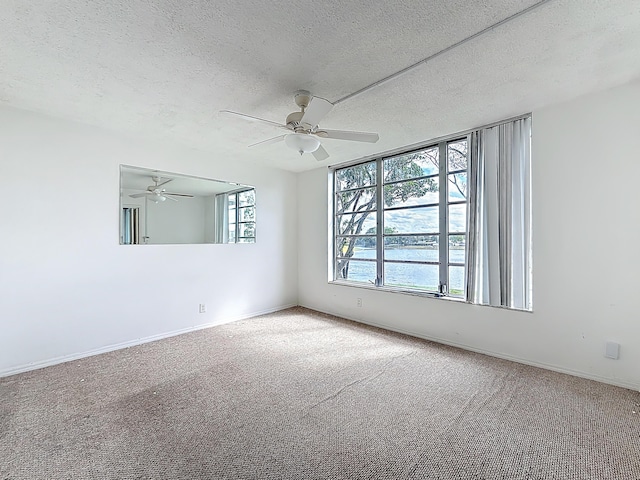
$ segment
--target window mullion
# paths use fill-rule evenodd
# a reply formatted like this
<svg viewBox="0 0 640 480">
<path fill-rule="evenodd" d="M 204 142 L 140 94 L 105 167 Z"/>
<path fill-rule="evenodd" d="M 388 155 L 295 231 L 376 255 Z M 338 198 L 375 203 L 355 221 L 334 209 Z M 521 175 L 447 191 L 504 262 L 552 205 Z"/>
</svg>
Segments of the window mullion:
<svg viewBox="0 0 640 480">
<path fill-rule="evenodd" d="M 339 280 L 338 261 L 338 241 L 339 223 L 337 211 L 338 209 L 338 186 L 337 175 L 338 169 L 332 173 L 332 184 L 333 212 L 332 218 L 333 234 L 332 238 L 333 244 L 333 253 L 332 257 L 333 265 L 333 280 Z"/>
<path fill-rule="evenodd" d="M 447 204 L 448 198 L 447 171 L 448 160 L 447 153 L 447 143 L 442 141 L 439 145 L 439 228 L 440 232 L 439 237 L 439 289 L 441 294 L 448 294 L 448 245 L 449 247 L 448 234 Z"/>
<path fill-rule="evenodd" d="M 235 193 L 235 206 L 236 204 L 235 213 L 235 242 L 238 243 L 239 237 L 240 236 L 239 215 L 240 206 L 239 201 L 239 193 Z"/>
<path fill-rule="evenodd" d="M 384 224 L 383 220 L 384 212 L 384 189 L 383 166 L 383 162 L 381 158 L 376 161 L 376 226 L 376 262 L 377 266 L 376 281 L 376 286 L 380 286 L 384 285 L 383 257 L 384 253 Z"/>
</svg>

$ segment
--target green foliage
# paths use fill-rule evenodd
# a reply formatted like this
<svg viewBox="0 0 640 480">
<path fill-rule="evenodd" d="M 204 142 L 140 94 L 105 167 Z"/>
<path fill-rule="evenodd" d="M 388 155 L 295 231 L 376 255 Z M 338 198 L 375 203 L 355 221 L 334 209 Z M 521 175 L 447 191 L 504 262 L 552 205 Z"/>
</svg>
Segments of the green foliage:
<svg viewBox="0 0 640 480">
<path fill-rule="evenodd" d="M 365 231 L 365 235 L 372 235 L 367 237 L 362 237 L 355 240 L 354 245 L 357 248 L 374 248 L 376 245 L 376 238 L 373 236 L 376 235 L 376 227 L 371 227 Z M 386 235 L 390 235 L 398 233 L 396 227 L 385 227 L 384 232 Z"/>
<path fill-rule="evenodd" d="M 413 197 L 420 197 L 424 195 L 428 192 L 437 191 L 437 185 L 432 178 L 427 179 L 411 180 L 409 179 L 420 177 L 424 175 L 423 168 L 418 162 L 422 157 L 414 154 L 385 160 L 384 168 L 385 172 L 384 200 L 387 207 L 391 206 L 398 201 L 404 202 Z"/>
<path fill-rule="evenodd" d="M 246 223 L 244 229 L 244 236 L 247 237 L 255 237 L 255 223 Z"/>
<path fill-rule="evenodd" d="M 450 243 L 457 244 L 464 244 L 466 240 L 466 236 L 464 235 L 450 235 L 449 238 Z"/>
<path fill-rule="evenodd" d="M 255 189 L 252 189 L 241 192 L 238 193 L 238 201 L 240 206 L 244 206 L 255 205 Z"/>
<path fill-rule="evenodd" d="M 393 234 L 398 233 L 396 228 L 394 227 L 385 227 L 384 230 L 384 234 L 389 235 Z M 376 229 L 375 227 L 371 227 L 364 233 L 367 235 L 375 235 L 376 233 Z"/>
<path fill-rule="evenodd" d="M 345 190 L 357 187 L 364 187 L 371 186 L 376 184 L 376 162 L 369 162 L 369 163 L 358 165 L 352 167 L 341 169 L 336 172 L 336 179 L 338 190 Z"/>
<path fill-rule="evenodd" d="M 241 211 L 241 221 L 249 222 L 250 221 L 255 221 L 255 207 L 244 207 L 246 208 L 241 208 L 240 213 Z"/>
<path fill-rule="evenodd" d="M 422 168 L 416 161 L 418 159 L 414 154 L 409 156 L 403 156 L 385 160 L 384 166 L 385 176 L 385 182 L 393 182 L 413 178 L 419 177 L 424 175 Z"/>
</svg>

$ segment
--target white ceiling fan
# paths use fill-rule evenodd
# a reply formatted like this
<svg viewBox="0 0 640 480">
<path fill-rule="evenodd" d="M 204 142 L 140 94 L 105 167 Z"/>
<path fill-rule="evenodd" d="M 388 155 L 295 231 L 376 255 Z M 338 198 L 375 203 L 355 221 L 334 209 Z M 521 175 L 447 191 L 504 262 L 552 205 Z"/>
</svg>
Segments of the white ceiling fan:
<svg viewBox="0 0 640 480">
<path fill-rule="evenodd" d="M 174 201 L 178 201 L 177 197 L 182 197 L 193 198 L 194 195 L 177 193 L 166 192 L 166 189 L 160 188 L 173 180 L 174 179 L 168 179 L 163 181 L 162 177 L 152 176 L 151 178 L 154 184 L 147 187 L 146 191 L 140 193 L 128 195 L 132 198 L 137 198 L 146 197 L 150 201 L 157 203 L 163 202 L 167 199 Z"/>
<path fill-rule="evenodd" d="M 331 130 L 319 127 L 319 122 L 333 109 L 333 104 L 325 99 L 313 96 L 307 90 L 300 90 L 295 93 L 294 100 L 301 110 L 288 115 L 283 125 L 278 123 L 249 115 L 222 109 L 221 113 L 232 114 L 248 120 L 263 123 L 291 132 L 249 145 L 251 147 L 284 141 L 286 145 L 302 154 L 311 152 L 318 161 L 324 160 L 330 156 L 317 138 L 324 138 L 373 143 L 377 142 L 379 138 L 378 133 L 336 130 Z"/>
</svg>

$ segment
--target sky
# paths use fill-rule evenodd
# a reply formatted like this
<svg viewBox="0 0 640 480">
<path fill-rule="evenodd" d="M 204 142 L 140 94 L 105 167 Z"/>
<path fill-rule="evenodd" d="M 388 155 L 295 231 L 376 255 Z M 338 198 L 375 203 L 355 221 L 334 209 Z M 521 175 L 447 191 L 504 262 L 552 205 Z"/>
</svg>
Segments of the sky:
<svg viewBox="0 0 640 480">
<path fill-rule="evenodd" d="M 385 212 L 385 227 L 394 227 L 400 233 L 434 233 L 439 231 L 439 208 L 436 206 L 402 210 L 397 210 Z M 466 232 L 466 205 L 449 205 L 449 232 Z M 393 206 L 410 206 L 439 203 L 439 192 L 427 192 L 424 196 L 417 198 L 411 198 L 401 204 Z M 376 213 L 368 214 L 362 230 L 363 233 L 376 225 Z M 451 182 L 449 188 L 449 200 L 463 200 L 464 198 Z"/>
</svg>

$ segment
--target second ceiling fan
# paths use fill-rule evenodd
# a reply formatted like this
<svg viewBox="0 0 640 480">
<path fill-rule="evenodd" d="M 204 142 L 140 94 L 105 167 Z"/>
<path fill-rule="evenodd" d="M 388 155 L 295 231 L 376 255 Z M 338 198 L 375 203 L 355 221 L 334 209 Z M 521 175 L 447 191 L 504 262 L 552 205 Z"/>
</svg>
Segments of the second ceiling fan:
<svg viewBox="0 0 640 480">
<path fill-rule="evenodd" d="M 311 95 L 309 91 L 301 90 L 295 93 L 294 100 L 301 110 L 288 115 L 283 125 L 279 123 L 253 116 L 226 110 L 220 112 L 235 115 L 245 119 L 270 125 L 290 132 L 248 146 L 251 147 L 284 141 L 286 145 L 302 154 L 311 153 L 319 161 L 327 159 L 329 155 L 320 142 L 319 138 L 325 138 L 372 143 L 378 142 L 379 137 L 377 133 L 337 130 L 331 130 L 319 127 L 319 122 L 333 109 L 333 104 L 325 99 Z"/>
<path fill-rule="evenodd" d="M 154 203 L 158 203 L 163 202 L 167 199 L 174 201 L 178 201 L 176 197 L 193 198 L 193 195 L 189 194 L 167 192 L 165 188 L 160 188 L 173 180 L 171 178 L 164 181 L 162 177 L 156 176 L 152 176 L 151 178 L 154 184 L 147 187 L 145 191 L 139 193 L 128 195 L 132 198 L 140 198 L 144 197 L 148 200 Z"/>
</svg>

